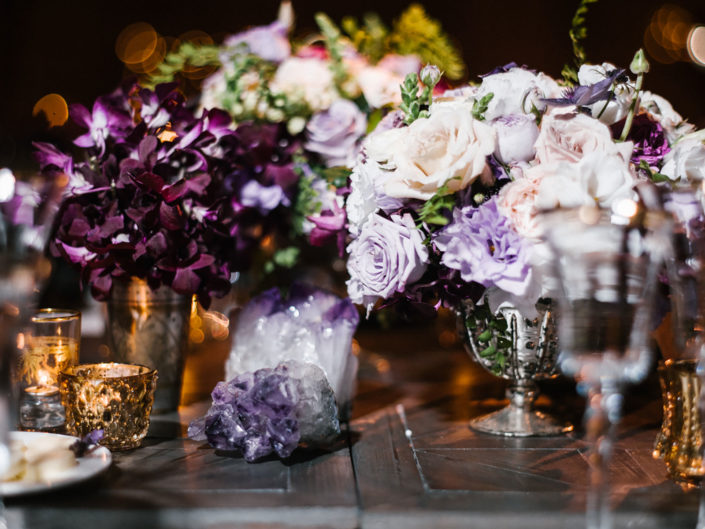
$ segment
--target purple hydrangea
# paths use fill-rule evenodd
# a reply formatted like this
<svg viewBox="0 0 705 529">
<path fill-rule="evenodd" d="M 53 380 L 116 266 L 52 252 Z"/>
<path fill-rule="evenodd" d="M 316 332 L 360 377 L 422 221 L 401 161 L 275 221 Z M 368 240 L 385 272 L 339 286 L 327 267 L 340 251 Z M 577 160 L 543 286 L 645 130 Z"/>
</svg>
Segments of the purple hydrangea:
<svg viewBox="0 0 705 529">
<path fill-rule="evenodd" d="M 512 229 L 507 218 L 498 211 L 495 197 L 478 207 L 468 206 L 454 210 L 452 223 L 438 233 L 434 239 L 435 247 L 442 252 L 441 263 L 450 269 L 459 271 L 462 279 L 467 282 L 474 281 L 487 288 L 496 287 L 516 295 L 521 295 L 526 291 L 530 278 L 530 268 L 527 244 L 516 231 Z"/>
</svg>

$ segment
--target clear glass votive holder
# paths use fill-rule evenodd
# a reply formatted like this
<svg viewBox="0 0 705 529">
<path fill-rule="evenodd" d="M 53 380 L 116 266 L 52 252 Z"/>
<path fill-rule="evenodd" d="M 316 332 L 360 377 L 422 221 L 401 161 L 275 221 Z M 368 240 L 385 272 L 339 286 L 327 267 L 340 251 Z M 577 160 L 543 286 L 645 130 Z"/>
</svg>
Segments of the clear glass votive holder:
<svg viewBox="0 0 705 529">
<path fill-rule="evenodd" d="M 63 428 L 65 421 L 64 409 L 61 403 L 58 385 L 58 374 L 64 369 L 78 363 L 81 337 L 81 315 L 79 311 L 64 309 L 48 308 L 37 311 L 31 318 L 27 331 L 23 334 L 24 346 L 21 351 L 19 370 L 18 369 L 20 391 L 19 404 L 19 424 L 21 429 L 44 431 L 57 431 Z"/>
<path fill-rule="evenodd" d="M 102 429 L 105 435 L 99 443 L 113 450 L 126 450 L 139 447 L 148 430 L 157 378 L 156 370 L 140 365 L 112 363 L 88 364 L 69 367 L 60 373 L 59 378 L 62 402 L 66 410 L 66 428 L 69 434 L 81 437 L 95 430 Z"/>
<path fill-rule="evenodd" d="M 663 417 L 661 429 L 657 436 L 653 453 L 654 458 L 663 458 L 670 478 L 683 485 L 696 485 L 702 481 L 705 470 L 703 466 L 701 420 L 699 407 L 701 382 L 696 372 L 696 360 L 673 360 L 669 359 L 659 365 L 658 371 L 663 401 Z"/>
</svg>

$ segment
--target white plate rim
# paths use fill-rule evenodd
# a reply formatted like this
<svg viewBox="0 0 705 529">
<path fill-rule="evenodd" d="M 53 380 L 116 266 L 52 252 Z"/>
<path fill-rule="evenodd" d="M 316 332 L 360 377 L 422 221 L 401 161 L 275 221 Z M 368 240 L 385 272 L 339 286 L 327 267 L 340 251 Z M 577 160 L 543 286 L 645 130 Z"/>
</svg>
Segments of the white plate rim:
<svg viewBox="0 0 705 529">
<path fill-rule="evenodd" d="M 51 481 L 32 482 L 12 481 L 0 482 L 0 497 L 9 497 L 42 492 L 67 486 L 87 480 L 101 473 L 111 465 L 112 455 L 108 448 L 100 446 L 81 457 L 77 458 L 77 465 L 67 469 L 61 474 L 59 478 Z M 34 439 L 52 437 L 70 438 L 77 441 L 76 437 L 54 433 L 27 431 L 13 431 L 9 433 L 10 439 L 28 442 Z"/>
</svg>

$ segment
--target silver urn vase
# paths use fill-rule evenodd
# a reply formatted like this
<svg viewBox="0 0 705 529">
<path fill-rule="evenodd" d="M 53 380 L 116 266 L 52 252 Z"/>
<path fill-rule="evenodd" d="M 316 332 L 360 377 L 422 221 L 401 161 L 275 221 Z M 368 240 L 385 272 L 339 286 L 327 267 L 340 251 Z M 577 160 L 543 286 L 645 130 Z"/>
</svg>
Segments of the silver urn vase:
<svg viewBox="0 0 705 529">
<path fill-rule="evenodd" d="M 468 301 L 457 308 L 459 330 L 467 351 L 480 365 L 493 374 L 509 381 L 506 393 L 509 403 L 504 408 L 469 421 L 472 428 L 486 433 L 514 437 L 543 436 L 558 435 L 573 430 L 572 425 L 558 420 L 546 413 L 536 410 L 533 406 L 538 394 L 537 380 L 557 377 L 556 359 L 558 354 L 557 337 L 553 311 L 549 300 L 540 300 L 536 305 L 539 317 L 527 320 L 516 307 L 503 307 L 494 315 L 486 302 L 480 306 Z"/>
<path fill-rule="evenodd" d="M 144 365 L 158 371 L 158 380 L 152 413 L 162 413 L 177 410 L 180 401 L 185 355 L 187 351 L 192 297 L 178 294 L 168 287 L 161 287 L 153 291 L 144 281 L 133 279 L 126 282 L 116 282 L 107 303 L 108 311 L 108 334 L 109 344 L 114 360 L 118 362 Z"/>
</svg>

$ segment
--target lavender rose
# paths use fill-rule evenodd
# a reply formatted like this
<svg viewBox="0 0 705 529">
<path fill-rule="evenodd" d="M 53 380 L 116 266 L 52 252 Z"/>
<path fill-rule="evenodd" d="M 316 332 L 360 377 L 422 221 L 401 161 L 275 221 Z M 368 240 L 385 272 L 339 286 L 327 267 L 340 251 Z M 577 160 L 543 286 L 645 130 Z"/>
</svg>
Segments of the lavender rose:
<svg viewBox="0 0 705 529">
<path fill-rule="evenodd" d="M 407 285 L 419 280 L 426 269 L 428 261 L 428 250 L 423 243 L 423 234 L 415 226 L 411 215 L 392 215 L 390 220 L 374 213 L 363 227 L 359 237 L 351 242 L 347 249 L 349 256 L 347 267 L 350 277 L 347 283 L 349 297 L 355 303 L 365 305 L 369 313 L 377 299 L 386 299 L 396 292 L 403 292 Z"/>
<path fill-rule="evenodd" d="M 466 282 L 474 281 L 486 287 L 496 287 L 515 295 L 524 295 L 531 278 L 531 271 L 529 260 L 528 244 L 517 232 L 512 229 L 508 220 L 498 210 L 495 197 L 476 208 L 470 205 L 453 211 L 453 221 L 435 237 L 434 244 L 442 253 L 441 263 L 451 269 L 460 271 L 461 278 Z"/>
<path fill-rule="evenodd" d="M 354 103 L 348 100 L 343 99 L 335 101 L 327 110 L 315 114 L 308 123 L 306 130 L 307 142 L 304 147 L 310 151 L 320 154 L 328 167 L 343 165 L 348 166 L 353 165 L 355 158 L 357 141 L 365 132 L 367 123 L 365 116 Z"/>
<path fill-rule="evenodd" d="M 497 145 L 494 153 L 496 158 L 503 164 L 515 164 L 521 162 L 527 162 L 533 159 L 536 152 L 534 144 L 539 134 L 539 129 L 533 116 L 524 114 L 512 114 L 495 119 L 492 124 L 497 136 Z"/>
</svg>

